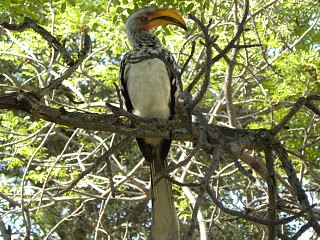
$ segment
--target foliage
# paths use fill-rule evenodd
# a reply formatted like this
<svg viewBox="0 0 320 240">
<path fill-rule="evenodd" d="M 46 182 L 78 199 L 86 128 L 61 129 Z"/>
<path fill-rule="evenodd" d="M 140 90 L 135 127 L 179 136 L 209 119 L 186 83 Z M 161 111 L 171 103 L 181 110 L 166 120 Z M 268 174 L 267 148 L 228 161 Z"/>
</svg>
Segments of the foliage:
<svg viewBox="0 0 320 240">
<path fill-rule="evenodd" d="M 31 114 L 15 110 L 1 110 L 0 142 L 1 146 L 0 179 L 2 225 L 11 226 L 13 235 L 26 234 L 29 223 L 31 239 L 136 239 L 145 239 L 149 236 L 150 218 L 149 166 L 141 161 L 141 154 L 135 144 L 129 144 L 112 155 L 109 160 L 112 168 L 113 180 L 116 185 L 116 195 L 112 196 L 107 162 L 81 180 L 72 190 L 58 197 L 53 194 L 71 182 L 108 150 L 122 139 L 123 135 L 106 132 L 72 128 L 44 121 Z M 90 53 L 73 75 L 63 82 L 76 98 L 73 102 L 63 92 L 56 90 L 49 94 L 42 100 L 45 105 L 70 111 L 93 113 L 111 113 L 105 102 L 117 105 L 119 101 L 114 85 L 118 80 L 120 59 L 130 47 L 125 35 L 123 22 L 130 13 L 144 6 L 167 6 L 177 9 L 187 21 L 189 30 L 185 33 L 173 26 L 158 29 L 154 32 L 175 56 L 181 67 L 190 55 L 192 42 L 196 43 L 195 52 L 182 78 L 186 88 L 206 63 L 202 35 L 199 27 L 188 17 L 188 13 L 195 15 L 206 24 L 212 19 L 210 33 L 218 36 L 216 43 L 222 50 L 233 37 L 236 24 L 243 15 L 242 1 L 197 1 L 149 0 L 129 1 L 112 0 L 108 1 L 68 0 L 51 1 L 43 0 L 10 1 L 0 0 L 0 20 L 20 24 L 26 16 L 33 18 L 61 42 L 75 60 L 81 48 L 81 38 L 84 29 L 88 29 L 92 44 Z M 200 105 L 202 111 L 209 123 L 245 129 L 271 128 L 282 120 L 298 98 L 319 93 L 320 46 L 319 4 L 315 1 L 272 1 L 268 4 L 261 1 L 252 0 L 245 30 L 237 44 L 248 46 L 233 50 L 213 65 L 209 87 Z M 67 67 L 60 54 L 48 45 L 42 37 L 30 29 L 20 32 L 7 30 L 0 27 L 0 95 L 16 91 L 30 91 L 35 93 L 63 74 Z M 307 108 L 302 108 L 290 121 L 277 137 L 287 148 L 298 176 L 310 199 L 311 204 L 319 202 L 320 168 L 319 136 L 320 132 L 319 117 Z M 231 159 L 220 163 L 210 181 L 215 187 L 220 201 L 228 208 L 245 212 L 264 219 L 267 215 L 267 187 L 265 179 L 259 173 L 252 171 L 256 181 L 251 180 L 241 172 Z M 267 239 L 267 227 L 228 214 L 212 203 L 207 195 L 201 205 L 201 216 L 206 222 L 208 239 Z M 199 151 L 188 165 L 178 170 L 174 179 L 188 183 L 200 183 L 212 160 L 206 153 Z M 201 189 L 174 185 L 174 195 L 180 221 L 187 227 L 192 220 L 193 199 L 200 195 Z M 289 204 L 279 206 L 279 216 L 286 217 L 299 210 L 299 206 L 288 192 L 285 169 L 277 158 L 275 164 L 276 171 L 284 180 L 277 180 L 279 189 L 279 199 Z M 192 150 L 191 143 L 182 141 L 173 143 L 169 158 L 176 163 L 183 160 Z M 299 218 L 279 230 L 285 237 L 292 237 L 304 223 L 303 218 Z M 231 86 L 232 102 L 227 101 L 226 85 L 232 52 L 236 54 Z M 191 93 L 195 97 L 202 87 L 203 76 Z M 234 124 L 230 123 L 231 116 L 228 112 L 230 104 L 235 111 Z M 258 159 L 262 159 L 263 153 L 253 151 L 248 153 Z M 28 208 L 28 217 L 22 215 L 21 204 Z M 241 163 L 246 170 L 253 171 L 250 165 Z M 197 229 L 194 236 L 199 239 L 200 233 Z M 220 50 L 214 46 L 214 56 Z"/>
</svg>

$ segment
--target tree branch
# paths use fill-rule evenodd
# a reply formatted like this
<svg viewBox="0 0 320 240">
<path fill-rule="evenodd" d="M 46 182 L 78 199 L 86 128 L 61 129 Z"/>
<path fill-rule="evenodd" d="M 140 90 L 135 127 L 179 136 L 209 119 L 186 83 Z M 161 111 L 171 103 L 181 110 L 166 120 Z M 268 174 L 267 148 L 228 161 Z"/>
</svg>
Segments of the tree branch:
<svg viewBox="0 0 320 240">
<path fill-rule="evenodd" d="M 20 32 L 30 28 L 42 36 L 42 38 L 46 40 L 50 46 L 54 48 L 55 50 L 59 51 L 62 57 L 67 64 L 67 65 L 72 66 L 75 64 L 74 60 L 70 57 L 69 53 L 68 53 L 63 45 L 45 29 L 39 25 L 32 19 L 28 17 L 26 17 L 23 23 L 19 25 L 7 23 L 8 22 L 0 22 L 0 26 L 6 29 L 13 31 L 18 31 Z"/>
<path fill-rule="evenodd" d="M 119 115 L 107 114 L 72 112 L 68 111 L 63 108 L 53 108 L 43 105 L 39 99 L 34 94 L 26 92 L 15 92 L 0 96 L 0 109 L 17 110 L 21 110 L 41 119 L 73 128 L 81 128 L 89 130 L 105 131 L 128 135 L 137 129 L 131 123 L 147 123 L 141 131 L 136 132 L 136 136 L 145 137 L 170 138 L 169 129 L 172 133 L 171 139 L 176 140 L 198 142 L 201 132 L 207 133 L 200 129 L 210 129 L 210 135 L 206 136 L 211 144 L 222 144 L 221 139 L 232 142 L 243 137 L 247 139 L 241 139 L 243 145 L 234 145 L 232 150 L 234 151 L 247 145 L 249 147 L 258 147 L 252 140 L 259 136 L 261 130 L 252 130 L 234 129 L 212 125 L 208 125 L 202 126 L 196 123 L 192 123 L 192 131 L 190 132 L 189 126 L 178 120 L 170 120 L 143 118 L 129 114 L 122 115 L 120 110 Z M 120 117 L 125 116 L 126 118 Z"/>
<path fill-rule="evenodd" d="M 275 175 L 274 168 L 274 160 L 272 155 L 272 151 L 270 146 L 269 143 L 266 147 L 265 152 L 266 164 L 268 172 L 267 182 L 268 188 L 268 220 L 270 223 L 268 226 L 268 239 L 271 240 L 275 240 L 277 234 L 276 227 L 274 223 L 277 219 L 277 213 L 276 211 L 277 207 L 276 203 L 277 197 L 277 188 Z"/>
<path fill-rule="evenodd" d="M 63 81 L 72 75 L 79 66 L 85 59 L 90 49 L 91 45 L 91 41 L 89 36 L 87 32 L 88 31 L 87 27 L 82 29 L 83 33 L 82 38 L 82 48 L 78 55 L 78 59 L 75 61 L 71 58 L 69 54 L 61 43 L 45 29 L 36 23 L 33 19 L 26 17 L 23 23 L 19 25 L 12 24 L 5 22 L 0 22 L 0 26 L 6 29 L 14 31 L 23 31 L 30 28 L 32 29 L 48 42 L 51 47 L 52 47 L 60 53 L 62 57 L 69 67 L 63 74 L 62 76 L 54 80 L 46 87 L 40 90 L 39 96 L 44 96 L 51 91 L 56 88 L 60 86 Z"/>
<path fill-rule="evenodd" d="M 320 101 L 320 96 L 316 95 L 310 95 L 308 96 L 299 98 L 289 112 L 280 122 L 280 123 L 275 126 L 271 131 L 273 135 L 275 135 L 279 133 L 286 125 L 295 115 L 304 105 L 314 112 L 316 114 L 320 116 L 320 109 L 310 102 L 313 100 L 316 101 Z"/>
<path fill-rule="evenodd" d="M 236 42 L 244 31 L 244 27 L 246 23 L 246 19 L 248 15 L 249 11 L 249 0 L 246 0 L 244 9 L 245 8 L 243 17 L 238 27 L 238 31 L 225 47 L 225 48 L 220 51 L 215 57 L 213 57 L 211 61 L 212 63 L 213 64 L 218 61 L 222 58 L 234 47 Z M 200 70 L 200 71 L 194 79 L 192 83 L 187 87 L 186 91 L 191 92 L 194 87 L 198 82 L 207 69 L 205 67 Z"/>
</svg>

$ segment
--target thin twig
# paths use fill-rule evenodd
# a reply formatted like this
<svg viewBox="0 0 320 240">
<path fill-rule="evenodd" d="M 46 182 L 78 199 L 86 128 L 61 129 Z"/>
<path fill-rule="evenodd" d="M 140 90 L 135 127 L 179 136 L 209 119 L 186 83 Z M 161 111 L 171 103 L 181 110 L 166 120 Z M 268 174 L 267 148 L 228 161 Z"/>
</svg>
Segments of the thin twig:
<svg viewBox="0 0 320 240">
<path fill-rule="evenodd" d="M 135 137 L 134 134 L 130 134 L 125 138 L 115 145 L 114 145 L 105 153 L 99 158 L 96 160 L 95 160 L 93 164 L 85 170 L 81 172 L 77 178 L 71 182 L 68 186 L 61 190 L 55 195 L 57 196 L 63 194 L 69 191 L 82 179 L 88 174 L 95 170 L 99 167 L 101 163 L 105 162 L 107 158 L 109 158 L 114 152 L 118 151 L 123 148 L 127 146 L 127 144 L 133 141 Z"/>
<path fill-rule="evenodd" d="M 210 186 L 208 185 L 206 190 L 208 194 L 211 199 L 221 210 L 227 214 L 234 216 L 235 216 L 248 220 L 252 222 L 261 224 L 267 226 L 269 225 L 269 221 L 265 220 L 265 219 L 252 216 L 239 211 L 233 210 L 226 207 L 215 197 L 215 194 Z"/>
<path fill-rule="evenodd" d="M 315 107 L 310 101 L 313 100 L 320 101 L 320 96 L 316 95 L 310 95 L 308 96 L 299 98 L 292 107 L 288 114 L 282 119 L 280 123 L 275 126 L 271 131 L 273 135 L 275 135 L 279 133 L 286 125 L 295 115 L 301 108 L 305 105 L 315 112 L 315 113 L 320 115 L 320 111 L 319 108 Z"/>
<path fill-rule="evenodd" d="M 235 44 L 235 43 L 241 35 L 243 33 L 245 24 L 246 24 L 246 19 L 248 15 L 249 11 L 249 0 L 246 0 L 245 3 L 245 9 L 243 17 L 239 25 L 237 33 L 234 36 L 229 42 L 224 49 L 215 56 L 212 60 L 212 64 L 213 64 L 218 61 L 222 58 L 232 49 Z M 198 82 L 204 73 L 205 73 L 206 69 L 207 68 L 203 67 L 194 79 L 192 83 L 187 87 L 186 91 L 191 92 L 194 87 Z"/>
<path fill-rule="evenodd" d="M 203 34 L 205 42 L 204 45 L 206 49 L 206 59 L 205 70 L 204 75 L 205 73 L 204 81 L 199 92 L 194 98 L 191 104 L 190 108 L 194 108 L 204 97 L 210 82 L 211 69 L 212 65 L 212 44 L 216 41 L 217 37 L 215 35 L 211 37 L 209 34 L 209 29 L 211 24 L 211 20 L 206 27 L 201 21 L 201 20 L 194 16 L 190 14 L 190 18 L 195 21 L 200 28 Z"/>
<path fill-rule="evenodd" d="M 50 92 L 54 89 L 61 85 L 64 80 L 71 76 L 84 60 L 86 57 L 90 49 L 91 45 L 91 40 L 87 32 L 87 28 L 83 30 L 82 41 L 82 48 L 78 54 L 78 58 L 75 63 L 66 70 L 62 75 L 62 76 L 50 82 L 48 86 L 41 89 L 39 94 L 40 96 L 44 96 Z"/>
<path fill-rule="evenodd" d="M 20 32 L 30 28 L 32 29 L 40 35 L 42 36 L 42 38 L 46 40 L 49 44 L 52 47 L 56 50 L 59 51 L 62 57 L 67 64 L 67 65 L 72 66 L 75 64 L 74 60 L 70 57 L 64 46 L 53 36 L 45 29 L 39 25 L 32 19 L 28 17 L 26 17 L 23 23 L 19 25 L 7 23 L 8 22 L 0 22 L 0 26 L 9 30 L 15 31 L 19 31 Z"/>
<path fill-rule="evenodd" d="M 277 154 L 287 174 L 289 183 L 293 188 L 295 192 L 297 198 L 300 203 L 303 207 L 303 209 L 310 209 L 307 212 L 308 221 L 310 221 L 312 226 L 317 233 L 320 234 L 320 226 L 314 211 L 313 210 L 309 202 L 308 197 L 301 184 L 296 174 L 291 161 L 288 155 L 283 146 L 279 143 L 276 143 L 272 145 L 272 147 Z"/>
<path fill-rule="evenodd" d="M 181 77 L 187 68 L 190 62 L 193 57 L 195 50 L 196 43 L 197 42 L 193 41 L 191 46 L 191 50 L 189 55 L 182 68 L 180 73 Z"/>
</svg>

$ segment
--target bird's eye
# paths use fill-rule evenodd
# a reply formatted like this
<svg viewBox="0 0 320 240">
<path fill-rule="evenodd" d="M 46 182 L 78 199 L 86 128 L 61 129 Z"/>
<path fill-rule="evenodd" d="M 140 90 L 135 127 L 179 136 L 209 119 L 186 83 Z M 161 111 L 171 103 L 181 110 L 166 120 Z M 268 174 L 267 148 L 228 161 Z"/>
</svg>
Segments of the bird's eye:
<svg viewBox="0 0 320 240">
<path fill-rule="evenodd" d="M 141 19 L 142 22 L 146 22 L 148 19 L 148 17 L 144 16 L 142 16 Z"/>
</svg>

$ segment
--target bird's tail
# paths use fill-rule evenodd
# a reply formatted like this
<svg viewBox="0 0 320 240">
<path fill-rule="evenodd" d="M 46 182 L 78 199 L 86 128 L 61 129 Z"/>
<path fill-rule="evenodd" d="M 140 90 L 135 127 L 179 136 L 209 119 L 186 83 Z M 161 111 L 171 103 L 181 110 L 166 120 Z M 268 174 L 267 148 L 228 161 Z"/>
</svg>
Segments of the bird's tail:
<svg viewBox="0 0 320 240">
<path fill-rule="evenodd" d="M 165 171 L 167 164 L 166 160 L 162 160 L 159 155 L 156 154 L 151 164 L 151 173 L 152 195 L 152 240 L 180 240 L 180 227 L 179 222 L 174 204 L 172 190 L 171 182 L 164 178 L 160 179 L 163 171 Z"/>
</svg>

